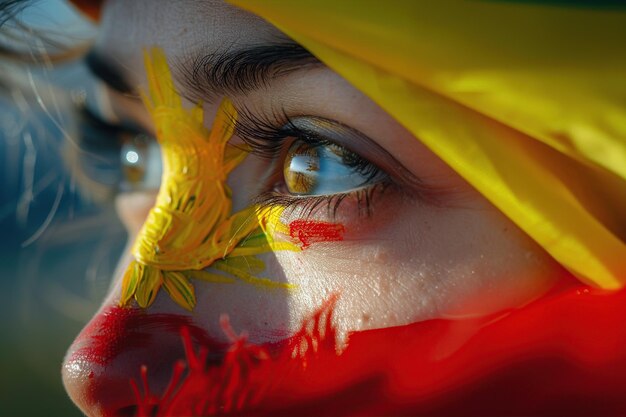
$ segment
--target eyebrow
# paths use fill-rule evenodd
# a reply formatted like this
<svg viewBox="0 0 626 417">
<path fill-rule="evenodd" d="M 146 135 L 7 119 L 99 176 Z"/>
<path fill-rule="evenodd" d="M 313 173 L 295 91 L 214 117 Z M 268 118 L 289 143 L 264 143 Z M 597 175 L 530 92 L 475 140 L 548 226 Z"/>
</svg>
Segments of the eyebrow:
<svg viewBox="0 0 626 417">
<path fill-rule="evenodd" d="M 193 102 L 210 101 L 222 95 L 244 94 L 268 86 L 272 80 L 299 70 L 324 65 L 314 55 L 297 43 L 283 42 L 249 46 L 244 48 L 206 54 L 198 53 L 174 60 L 171 63 L 175 78 L 182 86 L 181 95 Z M 95 49 L 86 54 L 85 61 L 87 67 L 93 75 L 102 81 L 110 88 L 123 94 L 136 94 L 136 90 L 126 79 L 123 72 L 113 64 L 105 54 Z"/>
<path fill-rule="evenodd" d="M 183 96 L 193 102 L 212 100 L 221 95 L 244 94 L 268 86 L 271 81 L 296 71 L 325 65 L 298 43 L 279 43 L 255 45 L 236 50 L 206 54 L 200 54 L 195 57 L 179 60 L 174 63 L 176 78 L 180 81 L 183 88 Z"/>
</svg>

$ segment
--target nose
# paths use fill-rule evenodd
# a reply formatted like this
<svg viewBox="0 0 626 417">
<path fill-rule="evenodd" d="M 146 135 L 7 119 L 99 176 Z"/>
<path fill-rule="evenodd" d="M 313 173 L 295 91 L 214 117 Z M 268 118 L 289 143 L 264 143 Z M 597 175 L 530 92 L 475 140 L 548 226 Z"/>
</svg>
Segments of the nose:
<svg viewBox="0 0 626 417">
<path fill-rule="evenodd" d="M 140 387 L 141 370 L 143 366 L 147 367 L 150 392 L 157 395 L 162 394 L 171 378 L 175 362 L 186 357 L 180 332 L 183 327 L 188 329 L 194 343 L 213 348 L 214 352 L 223 351 L 224 346 L 209 337 L 205 330 L 193 324 L 190 316 L 158 313 L 145 310 L 108 305 L 101 310 L 81 332 L 69 350 L 63 365 L 63 378 L 66 389 L 72 399 L 85 414 L 96 417 L 129 416 L 135 415 L 137 401 L 131 388 L 131 380 L 136 381 Z"/>
</svg>

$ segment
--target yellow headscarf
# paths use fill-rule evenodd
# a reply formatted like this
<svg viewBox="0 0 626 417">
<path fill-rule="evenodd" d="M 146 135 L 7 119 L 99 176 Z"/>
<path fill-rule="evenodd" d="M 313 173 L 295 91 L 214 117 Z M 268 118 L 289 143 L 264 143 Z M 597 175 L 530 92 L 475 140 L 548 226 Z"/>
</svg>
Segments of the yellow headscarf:
<svg viewBox="0 0 626 417">
<path fill-rule="evenodd" d="M 626 11 L 504 2 L 444 0 L 430 1 L 330 0 L 264 1 L 230 0 L 234 4 L 260 16 L 296 40 L 385 109 L 550 253 L 553 257 L 583 281 L 607 289 L 621 288 L 626 282 Z"/>
</svg>

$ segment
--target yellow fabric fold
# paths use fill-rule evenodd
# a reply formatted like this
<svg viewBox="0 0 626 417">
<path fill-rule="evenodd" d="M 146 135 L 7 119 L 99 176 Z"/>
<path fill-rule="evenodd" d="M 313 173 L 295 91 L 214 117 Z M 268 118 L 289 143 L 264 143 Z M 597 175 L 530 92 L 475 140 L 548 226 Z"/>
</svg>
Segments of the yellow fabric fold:
<svg viewBox="0 0 626 417">
<path fill-rule="evenodd" d="M 234 4 L 263 17 L 296 40 L 385 109 L 541 245 L 546 251 L 583 281 L 607 289 L 621 288 L 626 281 L 626 52 L 626 11 L 512 2 L 441 0 L 434 2 L 418 1 L 332 0 L 266 1 L 230 0 Z"/>
</svg>

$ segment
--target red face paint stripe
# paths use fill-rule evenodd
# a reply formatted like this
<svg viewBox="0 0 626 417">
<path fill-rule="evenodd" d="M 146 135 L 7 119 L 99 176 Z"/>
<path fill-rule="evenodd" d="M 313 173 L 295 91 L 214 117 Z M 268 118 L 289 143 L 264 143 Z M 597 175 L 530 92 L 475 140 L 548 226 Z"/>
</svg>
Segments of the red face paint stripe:
<svg viewBox="0 0 626 417">
<path fill-rule="evenodd" d="M 336 241 L 342 241 L 345 231 L 345 227 L 341 224 L 315 221 L 301 220 L 295 220 L 289 224 L 289 231 L 291 238 L 295 239 L 299 241 L 303 249 L 309 247 L 312 243 Z"/>
</svg>

